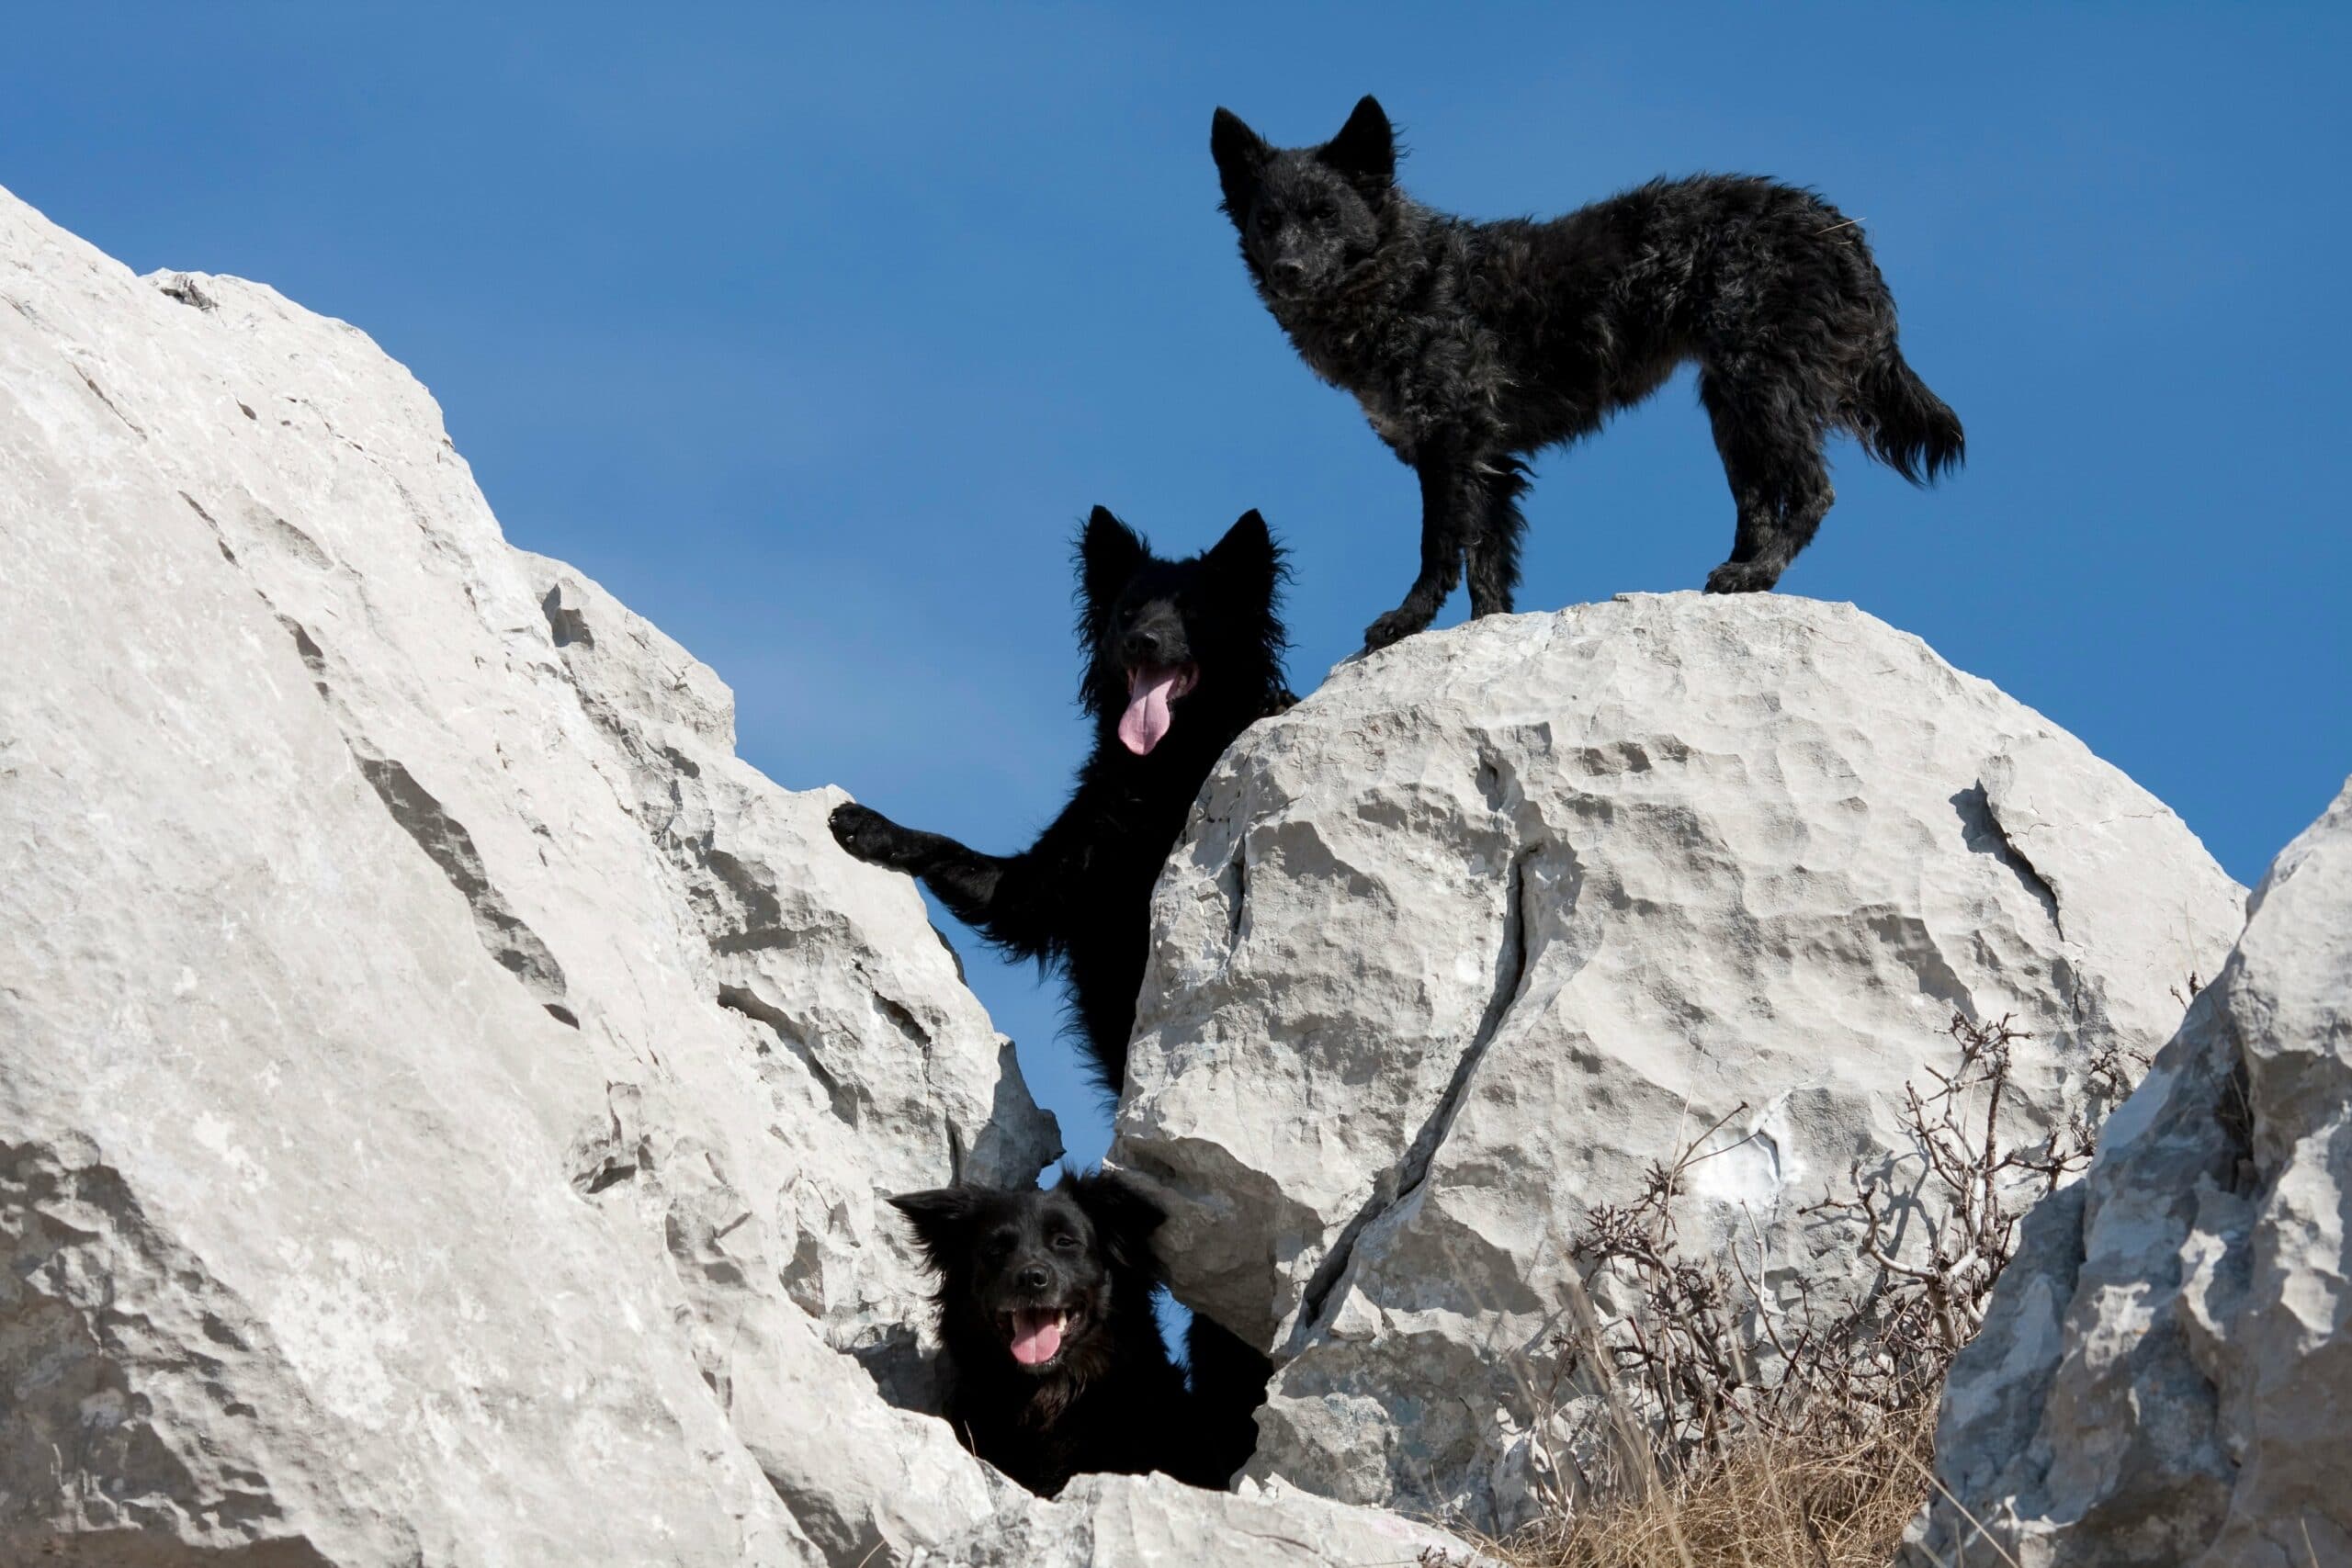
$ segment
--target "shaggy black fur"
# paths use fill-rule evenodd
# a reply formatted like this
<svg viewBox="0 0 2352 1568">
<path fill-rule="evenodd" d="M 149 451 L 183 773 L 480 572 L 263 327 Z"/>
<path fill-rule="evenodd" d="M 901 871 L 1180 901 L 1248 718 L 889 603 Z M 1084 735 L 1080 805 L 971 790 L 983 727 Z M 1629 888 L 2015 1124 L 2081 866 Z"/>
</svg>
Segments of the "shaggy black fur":
<svg viewBox="0 0 2352 1568">
<path fill-rule="evenodd" d="M 831 816 L 833 835 L 854 856 L 918 874 L 949 909 L 1002 950 L 1063 968 L 1071 1014 L 1099 1085 L 1114 1097 L 1124 1085 L 1128 1041 L 1148 956 L 1150 891 L 1215 761 L 1250 723 L 1291 705 L 1280 662 L 1286 638 L 1277 612 L 1283 558 L 1258 513 L 1246 513 L 1209 552 L 1183 560 L 1163 559 L 1106 509 L 1094 508 L 1078 541 L 1078 637 L 1086 660 L 1080 701 L 1095 724 L 1095 744 L 1067 807 L 1029 850 L 1007 858 L 984 855 L 944 836 L 903 828 L 865 807 L 846 803 Z M 1187 1340 L 1199 1415 L 1194 1460 L 1218 1485 L 1250 1458 L 1257 1438 L 1252 1413 L 1263 1400 L 1272 1366 L 1262 1355 L 1208 1319 L 1195 1316 Z M 1190 686 L 1166 705 L 1167 730 L 1140 754 L 1121 735 L 1152 681 L 1189 671 Z"/>
<path fill-rule="evenodd" d="M 1376 432 L 1419 476 L 1424 510 L 1420 572 L 1402 604 L 1367 628 L 1367 648 L 1382 647 L 1429 625 L 1466 565 L 1473 615 L 1510 611 L 1516 584 L 1526 456 L 1578 438 L 1657 389 L 1681 363 L 1694 361 L 1738 519 L 1731 557 L 1708 576 L 1709 592 L 1766 591 L 1811 539 L 1834 498 L 1823 450 L 1827 433 L 1842 428 L 1913 482 L 1927 482 L 1964 457 L 1963 432 L 1955 415 L 1909 368 L 1898 349 L 1894 304 L 1858 226 L 1812 193 L 1758 177 L 1706 175 L 1654 182 L 1557 219 L 1473 222 L 1418 204 L 1395 185 L 1396 141 L 1382 107 L 1366 96 L 1333 140 L 1312 149 L 1273 149 L 1225 108 L 1215 112 L 1211 146 L 1247 266 L 1261 298 L 1311 369 L 1357 396 Z"/>
<path fill-rule="evenodd" d="M 941 835 L 904 828 L 865 807 L 845 803 L 831 815 L 833 835 L 854 856 L 917 874 L 953 913 L 1008 953 L 1058 964 L 1067 976 L 1070 1010 L 1099 1085 L 1114 1097 L 1124 1085 L 1128 1041 L 1148 949 L 1148 905 L 1152 887 L 1215 761 L 1250 723 L 1291 705 L 1279 663 L 1285 638 L 1276 611 L 1282 557 L 1257 512 L 1246 513 L 1208 553 L 1181 561 L 1163 559 L 1106 509 L 1095 508 L 1078 542 L 1080 643 L 1088 659 L 1080 700 L 1095 725 L 1095 743 L 1069 804 L 1029 850 L 1010 857 L 987 856 Z M 1151 682 L 1170 676 L 1192 682 L 1161 709 L 1168 728 L 1139 754 L 1120 732 Z"/>
<path fill-rule="evenodd" d="M 1112 1174 L 1080 1176 L 1066 1171 L 1057 1188 L 1009 1190 L 955 1186 L 891 1199 L 912 1221 L 919 1243 L 938 1279 L 935 1299 L 946 1389 L 944 1414 L 967 1448 L 1034 1492 L 1051 1497 L 1079 1473 L 1163 1472 L 1195 1484 L 1221 1486 L 1227 1476 L 1203 1471 L 1189 1396 L 1160 1337 L 1151 1306 L 1159 1274 L 1149 1239 L 1164 1217 L 1150 1201 Z M 1031 1333 L 1044 1320 L 1059 1324 L 1049 1355 Z"/>
</svg>

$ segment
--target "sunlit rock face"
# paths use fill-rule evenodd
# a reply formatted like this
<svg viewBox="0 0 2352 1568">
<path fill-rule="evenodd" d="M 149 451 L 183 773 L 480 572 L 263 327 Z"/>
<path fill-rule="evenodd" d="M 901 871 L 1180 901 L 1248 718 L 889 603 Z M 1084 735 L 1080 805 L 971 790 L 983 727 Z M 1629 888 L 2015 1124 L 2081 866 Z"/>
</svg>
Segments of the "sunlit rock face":
<svg viewBox="0 0 2352 1568">
<path fill-rule="evenodd" d="M 2001 1281 L 1983 1330 L 1950 1376 L 1938 1434 L 1939 1492 L 1910 1534 L 1907 1565 L 2000 1560 L 2041 1568 L 2352 1564 L 2352 1474 L 2345 1439 L 2352 1405 L 2352 784 L 2281 853 L 2258 886 L 2238 945 L 2136 1091 L 2109 1122 L 2099 1160 L 2083 1184 L 2027 1216 L 2028 1247 Z"/>
<path fill-rule="evenodd" d="M 786 793 L 734 757 L 730 694 L 710 671 L 573 571 L 507 547 L 424 388 L 357 331 L 232 277 L 132 275 L 0 192 L 0 1204 L 12 1259 L 0 1292 L 0 1349 L 10 1381 L 0 1424 L 0 1560 L 180 1562 L 166 1548 L 272 1551 L 267 1562 L 791 1562 L 945 1532 L 989 1507 L 989 1484 L 939 1425 L 888 1407 L 855 1359 L 906 1383 L 924 1284 L 880 1195 L 952 1179 L 1027 1179 L 1057 1144 L 908 885 L 842 856 L 822 826 L 838 792 Z"/>
<path fill-rule="evenodd" d="M 1567 1305 L 1568 1248 L 1593 1207 L 1639 1197 L 1649 1168 L 1721 1122 L 1679 1206 L 1686 1251 L 1737 1258 L 1781 1304 L 1860 1282 L 1854 1228 L 1805 1213 L 1860 1167 L 1916 1185 L 1916 1156 L 1901 1119 L 1904 1086 L 1951 1063 L 1953 1014 L 2022 1029 L 2005 1126 L 2031 1141 L 2083 1102 L 2102 1053 L 2152 1053 L 2175 1029 L 2190 974 L 2214 972 L 2240 925 L 2243 897 L 2172 812 L 2041 716 L 1854 607 L 1789 597 L 1672 594 L 1479 621 L 1342 665 L 1297 708 L 1249 732 L 1220 764 L 1155 897 L 1155 940 L 1113 1157 L 1156 1183 L 1173 1213 L 1164 1247 L 1180 1296 L 1272 1352 L 1279 1367 L 1252 1471 L 1341 1499 L 1450 1510 L 1500 1526 L 1565 1483 L 1547 1464 L 1576 1450 L 1576 1432 L 1527 1382 Z"/>
<path fill-rule="evenodd" d="M 850 860 L 824 827 L 840 791 L 786 792 L 734 756 L 732 697 L 712 671 L 576 570 L 509 547 L 422 386 L 360 333 L 233 277 L 131 274 L 0 191 L 0 1561 L 104 1568 L 502 1568 L 1016 1562 L 1192 1562 L 1195 1547 L 1279 1543 L 1285 1562 L 1335 1564 L 1467 1550 L 1434 1530 L 1290 1494 L 1231 1497 L 1139 1478 L 1094 1478 L 1049 1508 L 967 1455 L 924 1404 L 928 1283 L 885 1196 L 954 1181 L 1029 1182 L 1059 1145 L 907 880 Z"/>
</svg>

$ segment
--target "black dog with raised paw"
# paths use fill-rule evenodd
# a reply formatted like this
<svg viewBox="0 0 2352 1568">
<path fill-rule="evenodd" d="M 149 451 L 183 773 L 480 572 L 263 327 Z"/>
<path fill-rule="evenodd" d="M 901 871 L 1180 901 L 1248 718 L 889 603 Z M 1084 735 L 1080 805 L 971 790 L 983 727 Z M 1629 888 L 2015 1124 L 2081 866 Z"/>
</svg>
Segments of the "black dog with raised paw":
<svg viewBox="0 0 2352 1568">
<path fill-rule="evenodd" d="M 1057 964 L 1068 978 L 1071 1011 L 1100 1086 L 1114 1097 L 1124 1085 L 1128 1039 L 1148 956 L 1151 889 L 1215 761 L 1251 722 L 1289 706 L 1279 660 L 1285 641 L 1276 610 L 1282 556 L 1257 512 L 1245 513 L 1209 552 L 1185 560 L 1164 560 L 1106 509 L 1095 508 L 1079 539 L 1079 637 L 1088 660 L 1080 695 L 1097 735 L 1069 805 L 1030 849 L 1007 858 L 983 854 L 942 835 L 904 828 L 865 807 L 846 803 L 831 814 L 831 831 L 845 850 L 862 860 L 917 874 L 953 913 L 1011 955 Z"/>
<path fill-rule="evenodd" d="M 1334 139 L 1317 148 L 1274 149 L 1223 107 L 1215 112 L 1211 147 L 1247 266 L 1261 298 L 1311 370 L 1356 395 L 1376 432 L 1419 476 L 1423 515 L 1420 571 L 1403 602 L 1367 628 L 1367 648 L 1379 648 L 1427 626 L 1466 569 L 1474 616 L 1512 608 L 1529 455 L 1595 432 L 1611 413 L 1646 399 L 1684 362 L 1699 364 L 1699 388 L 1736 508 L 1735 547 L 1705 583 L 1714 593 L 1767 590 L 1812 537 L 1834 498 L 1823 449 L 1828 432 L 1843 429 L 1913 482 L 1926 482 L 1964 457 L 1962 424 L 1908 367 L 1897 346 L 1895 306 L 1858 225 L 1810 192 L 1758 177 L 1707 175 L 1657 181 L 1552 220 L 1468 221 L 1419 205 L 1396 186 L 1393 129 L 1377 101 L 1366 96 Z"/>
</svg>

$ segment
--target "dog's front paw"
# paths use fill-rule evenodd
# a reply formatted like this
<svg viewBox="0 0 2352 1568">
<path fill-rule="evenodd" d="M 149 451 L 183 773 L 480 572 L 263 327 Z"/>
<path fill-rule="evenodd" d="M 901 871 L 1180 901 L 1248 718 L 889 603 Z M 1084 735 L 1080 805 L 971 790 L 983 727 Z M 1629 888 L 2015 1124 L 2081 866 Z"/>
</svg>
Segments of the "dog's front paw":
<svg viewBox="0 0 2352 1568">
<path fill-rule="evenodd" d="M 1765 592 L 1774 587 L 1781 569 L 1770 563 L 1756 561 L 1726 561 L 1713 570 L 1706 579 L 1705 592 L 1720 594 Z"/>
<path fill-rule="evenodd" d="M 1366 629 L 1363 651 L 1367 654 L 1377 651 L 1424 629 L 1431 617 L 1419 614 L 1409 607 L 1401 606 L 1380 616 Z"/>
<path fill-rule="evenodd" d="M 835 807 L 829 817 L 829 827 L 838 844 L 853 856 L 871 863 L 891 865 L 899 829 L 885 816 L 853 801 Z"/>
</svg>

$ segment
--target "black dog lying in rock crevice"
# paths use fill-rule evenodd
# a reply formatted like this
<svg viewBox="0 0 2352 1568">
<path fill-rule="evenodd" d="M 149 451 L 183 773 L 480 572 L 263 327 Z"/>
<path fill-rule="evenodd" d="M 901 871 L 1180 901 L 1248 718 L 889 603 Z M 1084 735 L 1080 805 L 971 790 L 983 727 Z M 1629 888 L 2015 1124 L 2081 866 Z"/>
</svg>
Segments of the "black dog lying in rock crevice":
<svg viewBox="0 0 2352 1568">
<path fill-rule="evenodd" d="M 1055 1496 L 1076 1473 L 1163 1472 L 1188 1483 L 1216 1488 L 1227 1480 L 1223 1459 L 1200 1433 L 1196 1405 L 1162 1340 L 1152 1310 L 1160 1273 L 1149 1239 L 1164 1217 L 1155 1204 L 1113 1173 L 1065 1174 L 1054 1189 L 1000 1190 L 958 1186 L 903 1195 L 890 1201 L 911 1220 L 921 1247 L 934 1271 L 947 1418 L 967 1449 L 1035 1493 Z"/>
</svg>

